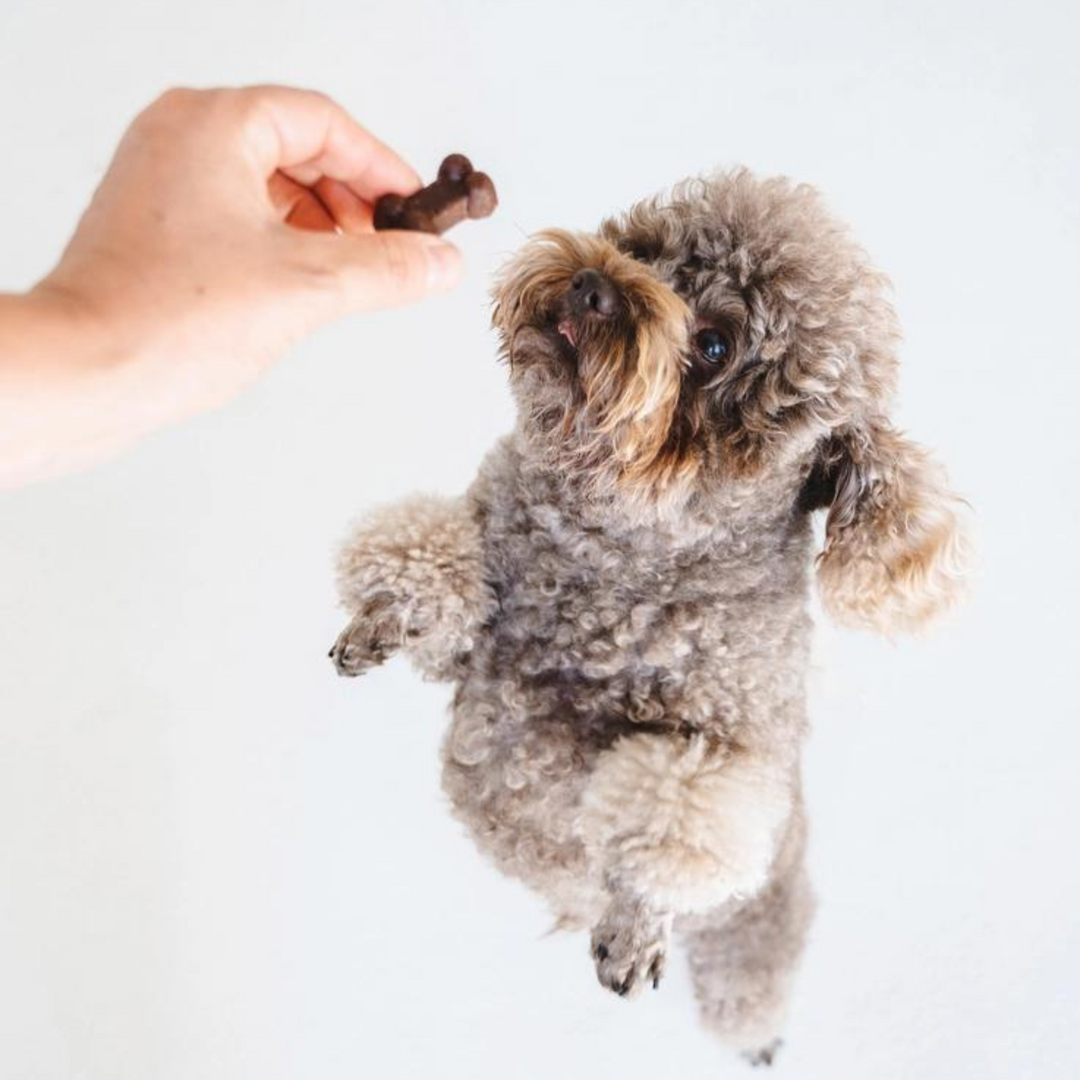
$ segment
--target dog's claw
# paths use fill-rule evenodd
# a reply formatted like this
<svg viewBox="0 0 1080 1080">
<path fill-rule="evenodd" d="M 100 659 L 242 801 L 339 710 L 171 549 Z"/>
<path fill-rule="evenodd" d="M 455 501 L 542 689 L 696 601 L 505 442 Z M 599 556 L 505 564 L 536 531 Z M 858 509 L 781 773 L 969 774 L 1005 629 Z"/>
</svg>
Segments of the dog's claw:
<svg viewBox="0 0 1080 1080">
<path fill-rule="evenodd" d="M 783 1039 L 777 1038 L 756 1050 L 743 1052 L 742 1056 L 752 1067 L 771 1066 L 783 1044 Z"/>
<path fill-rule="evenodd" d="M 328 654 L 340 676 L 357 677 L 370 668 L 381 664 L 400 647 L 404 634 L 393 595 L 380 593 L 370 599 L 354 617 L 338 637 Z"/>
</svg>

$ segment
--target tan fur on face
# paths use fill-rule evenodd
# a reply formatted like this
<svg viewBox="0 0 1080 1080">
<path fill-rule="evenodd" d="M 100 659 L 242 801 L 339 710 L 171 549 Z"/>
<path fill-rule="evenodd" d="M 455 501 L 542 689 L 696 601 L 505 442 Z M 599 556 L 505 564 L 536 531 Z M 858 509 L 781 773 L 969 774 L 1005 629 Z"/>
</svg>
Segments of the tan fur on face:
<svg viewBox="0 0 1080 1080">
<path fill-rule="evenodd" d="M 553 324 L 575 272 L 595 268 L 613 281 L 621 294 L 623 309 L 609 324 L 581 326 L 577 361 L 581 392 L 580 408 L 566 410 L 562 434 L 579 436 L 574 448 L 578 468 L 588 468 L 610 458 L 626 486 L 658 493 L 692 474 L 696 466 L 694 459 L 678 459 L 670 452 L 670 438 L 681 386 L 690 317 L 686 304 L 654 275 L 599 237 L 548 229 L 528 244 L 503 272 L 496 286 L 495 325 L 504 332 L 504 351 L 512 366 L 518 358 L 516 332 Z M 588 430 L 574 432 L 579 424 Z"/>
<path fill-rule="evenodd" d="M 882 631 L 918 630 L 961 597 L 970 550 L 961 525 L 960 502 L 946 485 L 943 469 L 924 451 L 880 420 L 840 441 L 835 496 L 827 518 L 825 547 L 818 559 L 818 580 L 824 607 L 840 622 Z"/>
</svg>

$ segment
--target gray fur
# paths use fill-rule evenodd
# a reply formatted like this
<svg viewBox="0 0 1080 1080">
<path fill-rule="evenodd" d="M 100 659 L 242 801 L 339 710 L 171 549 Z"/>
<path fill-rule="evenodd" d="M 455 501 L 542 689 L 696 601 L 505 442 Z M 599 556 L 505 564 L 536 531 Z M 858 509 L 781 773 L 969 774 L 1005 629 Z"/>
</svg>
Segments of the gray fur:
<svg viewBox="0 0 1080 1080">
<path fill-rule="evenodd" d="M 818 561 L 825 600 L 839 617 L 881 628 L 920 624 L 955 594 L 961 551 L 953 500 L 927 455 L 890 428 L 885 414 L 895 377 L 895 320 L 880 276 L 808 189 L 735 172 L 680 187 L 670 197 L 641 204 L 594 236 L 551 233 L 527 245 L 496 285 L 496 318 L 520 411 L 517 429 L 493 448 L 464 499 L 414 500 L 368 519 L 345 546 L 339 567 L 342 596 L 354 618 L 332 651 L 340 672 L 354 675 L 401 649 L 429 676 L 454 681 L 453 719 L 444 744 L 444 786 L 455 812 L 497 866 L 547 896 L 562 927 L 588 929 L 600 983 L 628 996 L 660 978 L 673 930 L 686 941 L 704 1022 L 728 1043 L 768 1063 L 781 1033 L 787 991 L 811 915 L 798 767 L 805 718 L 813 507 L 829 508 L 828 546 Z M 567 346 L 561 302 L 575 268 L 601 268 L 621 289 L 624 310 L 616 322 L 577 326 Z M 723 327 L 731 346 L 728 363 L 714 375 L 693 354 L 693 334 L 702 325 Z"/>
</svg>

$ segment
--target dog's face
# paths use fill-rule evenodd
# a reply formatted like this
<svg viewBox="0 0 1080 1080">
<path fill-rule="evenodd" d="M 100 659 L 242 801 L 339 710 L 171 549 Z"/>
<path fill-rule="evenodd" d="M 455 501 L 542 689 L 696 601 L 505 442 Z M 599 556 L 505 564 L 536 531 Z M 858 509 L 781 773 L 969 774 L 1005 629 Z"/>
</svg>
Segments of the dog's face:
<svg viewBox="0 0 1080 1080">
<path fill-rule="evenodd" d="M 950 499 L 924 453 L 892 431 L 885 414 L 895 384 L 897 323 L 885 293 L 887 282 L 809 188 L 740 171 L 681 185 L 669 197 L 649 200 L 602 224 L 597 234 L 542 233 L 513 258 L 497 283 L 495 319 L 521 411 L 524 433 L 541 452 L 582 479 L 597 499 L 674 506 L 708 505 L 726 490 L 757 483 L 790 493 L 793 514 L 829 505 L 828 540 L 819 575 L 839 615 L 877 625 L 915 625 L 952 594 L 957 537 Z M 888 566 L 876 546 L 853 541 L 872 530 L 895 543 Z"/>
<path fill-rule="evenodd" d="M 842 230 L 826 216 L 812 190 L 779 180 L 761 182 L 741 172 L 680 186 L 670 199 L 641 202 L 625 215 L 605 221 L 596 236 L 548 231 L 526 246 L 507 268 L 498 286 L 496 318 L 525 422 L 536 433 L 549 432 L 562 452 L 577 455 L 577 467 L 619 483 L 626 490 L 661 497 L 751 476 L 781 462 L 798 467 L 801 454 L 857 412 L 885 402 L 893 386 L 895 319 L 882 293 L 884 282 Z"/>
</svg>

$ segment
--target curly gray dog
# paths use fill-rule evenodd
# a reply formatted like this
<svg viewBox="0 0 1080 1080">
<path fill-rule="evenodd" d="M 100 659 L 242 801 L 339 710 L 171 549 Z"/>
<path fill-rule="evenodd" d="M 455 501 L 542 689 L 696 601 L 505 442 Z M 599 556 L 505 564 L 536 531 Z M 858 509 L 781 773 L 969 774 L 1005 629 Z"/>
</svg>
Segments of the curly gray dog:
<svg viewBox="0 0 1080 1080">
<path fill-rule="evenodd" d="M 453 719 L 444 746 L 444 786 L 456 813 L 497 866 L 543 893 L 565 928 L 588 928 L 600 983 L 624 996 L 660 981 L 673 930 L 684 939 L 705 1025 L 756 1062 L 769 1062 L 781 1034 L 787 993 L 813 908 L 805 867 L 799 752 L 804 735 L 813 510 L 828 509 L 816 574 L 824 608 L 841 621 L 882 630 L 917 628 L 957 597 L 964 549 L 955 499 L 929 455 L 894 429 L 886 414 L 896 379 L 898 327 L 883 278 L 807 187 L 739 171 L 683 184 L 586 234 L 547 231 L 525 245 L 496 282 L 494 318 L 520 414 L 516 429 L 493 448 L 464 498 L 418 498 L 372 515 L 349 540 L 339 564 L 341 595 L 353 618 L 331 652 L 341 674 L 356 675 L 401 649 L 427 677 L 454 682 Z"/>
</svg>

